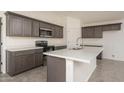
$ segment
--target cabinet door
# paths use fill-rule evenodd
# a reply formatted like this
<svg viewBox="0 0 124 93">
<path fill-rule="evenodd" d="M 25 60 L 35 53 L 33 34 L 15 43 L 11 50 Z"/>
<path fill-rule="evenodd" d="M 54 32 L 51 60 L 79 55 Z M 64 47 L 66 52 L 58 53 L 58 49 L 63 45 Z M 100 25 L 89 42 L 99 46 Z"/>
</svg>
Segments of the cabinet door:
<svg viewBox="0 0 124 93">
<path fill-rule="evenodd" d="M 63 38 L 63 27 L 60 27 L 59 32 L 59 38 Z"/>
<path fill-rule="evenodd" d="M 103 31 L 111 31 L 111 25 L 103 25 Z"/>
<path fill-rule="evenodd" d="M 103 31 L 114 31 L 115 30 L 116 31 L 121 29 L 121 23 L 115 23 L 117 24 L 113 24 L 103 25 Z"/>
<path fill-rule="evenodd" d="M 59 28 L 56 26 L 55 25 L 54 36 L 55 38 L 59 38 Z"/>
<path fill-rule="evenodd" d="M 94 27 L 90 27 L 88 28 L 87 29 L 87 38 L 94 38 Z"/>
<path fill-rule="evenodd" d="M 24 55 L 16 56 L 15 59 L 15 74 L 17 74 L 32 68 L 35 66 L 34 54 L 30 54 L 28 55 Z"/>
<path fill-rule="evenodd" d="M 25 70 L 25 65 L 26 61 L 25 56 L 21 55 L 22 56 L 15 56 L 15 64 L 14 62 L 15 66 L 15 72 L 13 73 L 17 74 Z"/>
<path fill-rule="evenodd" d="M 82 38 L 87 38 L 87 30 L 86 29 L 88 28 L 82 28 Z"/>
<path fill-rule="evenodd" d="M 39 33 L 40 23 L 37 21 L 33 21 L 32 34 L 33 37 L 39 37 Z"/>
<path fill-rule="evenodd" d="M 32 29 L 32 20 L 25 18 L 23 18 L 23 36 L 26 37 L 31 37 Z"/>
<path fill-rule="evenodd" d="M 7 25 L 8 23 L 7 28 L 7 36 L 23 36 L 23 28 L 22 30 L 23 24 L 23 18 L 16 16 L 12 15 L 8 15 L 7 18 Z"/>
<path fill-rule="evenodd" d="M 55 38 L 63 38 L 63 27 L 55 26 L 54 35 Z"/>
<path fill-rule="evenodd" d="M 32 68 L 35 67 L 35 54 L 27 54 L 29 55 L 25 55 L 26 63 L 25 61 L 24 69 L 27 70 Z"/>
<path fill-rule="evenodd" d="M 44 28 L 51 29 L 51 28 L 50 24 L 44 22 L 40 22 L 40 28 Z"/>
<path fill-rule="evenodd" d="M 115 24 L 111 25 L 111 29 L 114 30 L 120 30 L 121 28 L 121 23 L 117 23 L 119 24 Z"/>
<path fill-rule="evenodd" d="M 102 38 L 103 37 L 102 28 L 101 26 L 96 26 L 94 32 L 94 38 Z"/>
<path fill-rule="evenodd" d="M 83 28 L 83 32 L 82 35 L 83 33 L 83 38 L 94 38 L 94 27 L 87 27 Z"/>
<path fill-rule="evenodd" d="M 41 53 L 36 53 L 35 56 L 35 66 L 41 66 L 43 63 L 43 54 Z"/>
</svg>

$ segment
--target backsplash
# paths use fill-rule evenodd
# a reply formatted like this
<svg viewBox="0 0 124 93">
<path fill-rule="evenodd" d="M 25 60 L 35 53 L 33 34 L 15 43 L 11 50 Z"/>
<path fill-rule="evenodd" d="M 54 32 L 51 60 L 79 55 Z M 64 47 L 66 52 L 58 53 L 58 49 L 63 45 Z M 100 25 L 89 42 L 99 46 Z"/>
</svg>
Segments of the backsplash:
<svg viewBox="0 0 124 93">
<path fill-rule="evenodd" d="M 83 45 L 103 45 L 104 41 L 103 43 L 103 39 L 96 39 L 92 38 L 94 39 L 83 39 Z"/>
<path fill-rule="evenodd" d="M 7 37 L 6 41 L 7 39 L 6 43 L 7 41 L 6 46 L 8 48 L 16 48 L 29 47 L 34 47 L 35 45 L 35 41 L 40 40 L 47 40 L 49 45 L 66 45 L 66 43 L 64 39 L 53 39 L 49 38 L 47 39 L 41 38 L 37 38 L 23 37 Z"/>
</svg>

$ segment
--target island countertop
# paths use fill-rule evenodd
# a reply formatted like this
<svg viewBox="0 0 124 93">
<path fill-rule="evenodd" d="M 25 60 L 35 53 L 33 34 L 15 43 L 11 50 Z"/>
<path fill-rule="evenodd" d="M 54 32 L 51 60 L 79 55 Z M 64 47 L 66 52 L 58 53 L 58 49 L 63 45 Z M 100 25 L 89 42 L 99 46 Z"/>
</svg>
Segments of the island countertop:
<svg viewBox="0 0 124 93">
<path fill-rule="evenodd" d="M 57 57 L 66 59 L 70 60 L 77 61 L 85 63 L 90 63 L 93 58 L 98 56 L 96 55 L 100 55 L 98 54 L 100 53 L 103 51 L 103 47 L 83 47 L 85 48 L 78 50 L 74 50 L 66 49 L 58 50 L 49 52 L 45 52 L 42 54 L 49 56 Z"/>
</svg>

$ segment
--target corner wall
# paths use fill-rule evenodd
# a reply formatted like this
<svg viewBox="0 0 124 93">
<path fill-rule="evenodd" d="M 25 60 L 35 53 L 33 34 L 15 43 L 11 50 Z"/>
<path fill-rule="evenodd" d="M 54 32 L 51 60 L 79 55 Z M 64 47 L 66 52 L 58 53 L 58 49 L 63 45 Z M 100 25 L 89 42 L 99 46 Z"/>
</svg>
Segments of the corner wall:
<svg viewBox="0 0 124 93">
<path fill-rule="evenodd" d="M 74 47 L 76 44 L 76 39 L 80 37 L 81 37 L 81 27 L 80 20 L 75 18 L 69 17 L 67 17 L 66 27 L 67 35 L 67 47 L 70 48 Z"/>
</svg>

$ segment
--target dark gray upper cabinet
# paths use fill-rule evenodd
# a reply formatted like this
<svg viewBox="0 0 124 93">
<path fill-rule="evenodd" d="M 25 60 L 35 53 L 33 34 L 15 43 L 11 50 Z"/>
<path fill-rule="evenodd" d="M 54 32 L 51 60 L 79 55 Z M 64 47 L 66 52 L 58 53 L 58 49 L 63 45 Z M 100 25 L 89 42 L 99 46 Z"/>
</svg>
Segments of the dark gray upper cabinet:
<svg viewBox="0 0 124 93">
<path fill-rule="evenodd" d="M 23 36 L 26 37 L 31 37 L 32 33 L 32 20 L 25 18 L 23 18 L 23 31 L 22 29 L 23 33 Z"/>
<path fill-rule="evenodd" d="M 51 24 L 44 22 L 40 22 L 40 28 L 44 28 L 52 30 L 52 24 Z"/>
<path fill-rule="evenodd" d="M 40 23 L 38 21 L 34 21 L 33 19 L 32 30 L 32 37 L 39 37 L 39 33 Z"/>
<path fill-rule="evenodd" d="M 59 36 L 59 31 L 58 26 L 54 26 L 54 38 L 58 38 Z"/>
<path fill-rule="evenodd" d="M 27 37 L 31 37 L 32 29 L 32 21 L 29 19 L 23 18 L 18 16 L 12 15 L 7 15 L 7 36 L 12 36 Z"/>
<path fill-rule="evenodd" d="M 96 26 L 94 29 L 94 38 L 102 38 L 103 36 L 102 27 L 100 26 Z"/>
<path fill-rule="evenodd" d="M 52 31 L 53 35 L 53 36 L 50 37 L 53 38 L 63 38 L 63 27 L 58 25 L 53 24 L 46 22 L 42 21 L 32 18 L 28 17 L 18 14 L 11 12 L 7 12 L 5 13 L 6 15 L 6 25 L 7 23 L 6 27 L 7 31 L 6 29 L 6 35 L 9 36 L 25 37 L 40 37 L 39 33 L 40 35 L 39 29 L 40 31 L 40 27 L 41 29 L 44 28 L 47 30 L 48 30 Z M 56 34 L 56 35 L 53 34 L 57 33 Z"/>
<path fill-rule="evenodd" d="M 59 30 L 59 38 L 63 38 L 63 27 L 60 27 Z"/>
<path fill-rule="evenodd" d="M 7 15 L 7 20 L 6 18 L 7 22 L 7 36 L 23 36 L 23 18 L 18 16 L 11 15 Z"/>
<path fill-rule="evenodd" d="M 82 27 L 82 37 L 85 38 L 102 38 L 103 36 L 103 31 L 119 31 L 121 28 L 121 23 L 116 23 L 114 24 L 110 24 L 102 25 L 94 26 Z"/>
<path fill-rule="evenodd" d="M 63 27 L 59 26 L 54 26 L 54 37 L 57 38 L 63 38 Z"/>
<path fill-rule="evenodd" d="M 84 27 L 82 29 L 82 36 L 83 38 L 87 38 L 87 29 L 88 28 Z"/>
<path fill-rule="evenodd" d="M 82 37 L 85 38 L 94 38 L 94 28 L 92 27 L 85 27 L 83 28 L 82 29 Z"/>
<path fill-rule="evenodd" d="M 103 25 L 102 28 L 103 31 L 117 31 L 121 29 L 121 23 L 117 23 L 115 24 L 111 24 Z"/>
<path fill-rule="evenodd" d="M 94 29 L 95 28 L 91 27 L 86 29 L 87 33 L 87 37 L 90 38 L 94 38 Z"/>
<path fill-rule="evenodd" d="M 102 27 L 97 26 L 94 26 L 90 27 L 83 27 L 82 30 L 82 37 L 85 38 L 102 38 Z"/>
</svg>

